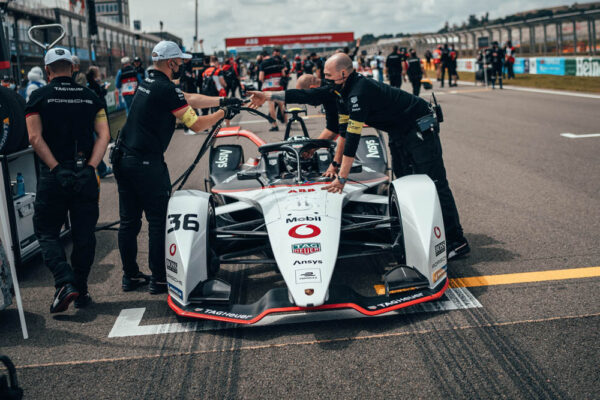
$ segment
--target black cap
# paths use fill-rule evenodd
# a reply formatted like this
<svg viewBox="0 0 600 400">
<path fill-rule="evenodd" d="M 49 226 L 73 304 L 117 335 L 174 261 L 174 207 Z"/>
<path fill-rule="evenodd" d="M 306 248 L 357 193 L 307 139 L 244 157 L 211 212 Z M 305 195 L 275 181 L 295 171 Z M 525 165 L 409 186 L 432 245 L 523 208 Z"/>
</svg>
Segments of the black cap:
<svg viewBox="0 0 600 400">
<path fill-rule="evenodd" d="M 137 57 L 134 57 L 133 61 L 136 62 L 141 62 L 141 58 L 139 56 L 135 56 Z"/>
</svg>

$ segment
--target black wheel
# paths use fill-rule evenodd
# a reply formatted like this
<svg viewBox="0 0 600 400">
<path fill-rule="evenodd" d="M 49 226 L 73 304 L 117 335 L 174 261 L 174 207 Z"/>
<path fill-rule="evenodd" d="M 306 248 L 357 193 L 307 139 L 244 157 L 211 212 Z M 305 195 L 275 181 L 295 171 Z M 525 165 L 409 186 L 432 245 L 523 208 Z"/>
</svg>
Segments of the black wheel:
<svg viewBox="0 0 600 400">
<path fill-rule="evenodd" d="M 392 253 L 396 262 L 401 265 L 406 265 L 406 259 L 404 239 L 402 226 L 400 206 L 398 200 L 395 190 L 392 189 L 390 197 L 390 215 L 394 220 L 390 224 L 391 237 L 392 249 Z"/>
<path fill-rule="evenodd" d="M 209 279 L 215 277 L 220 268 L 219 258 L 217 252 L 217 235 L 216 230 L 217 226 L 216 221 L 216 215 L 212 198 L 208 206 L 207 220 L 207 233 L 206 238 L 207 260 L 207 273 Z"/>
</svg>

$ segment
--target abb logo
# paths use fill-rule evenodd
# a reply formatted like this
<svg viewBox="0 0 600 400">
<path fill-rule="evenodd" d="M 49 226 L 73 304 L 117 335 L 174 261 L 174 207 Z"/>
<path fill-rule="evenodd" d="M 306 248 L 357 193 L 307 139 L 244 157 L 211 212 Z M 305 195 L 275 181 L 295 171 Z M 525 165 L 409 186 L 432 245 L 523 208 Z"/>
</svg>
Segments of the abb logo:
<svg viewBox="0 0 600 400">
<path fill-rule="evenodd" d="M 300 193 L 315 192 L 315 189 L 301 189 L 295 190 L 291 189 L 293 190 L 288 191 L 288 193 Z"/>
<path fill-rule="evenodd" d="M 258 38 L 249 38 L 245 40 L 245 44 L 248 45 L 258 45 L 259 43 L 259 42 Z"/>
</svg>

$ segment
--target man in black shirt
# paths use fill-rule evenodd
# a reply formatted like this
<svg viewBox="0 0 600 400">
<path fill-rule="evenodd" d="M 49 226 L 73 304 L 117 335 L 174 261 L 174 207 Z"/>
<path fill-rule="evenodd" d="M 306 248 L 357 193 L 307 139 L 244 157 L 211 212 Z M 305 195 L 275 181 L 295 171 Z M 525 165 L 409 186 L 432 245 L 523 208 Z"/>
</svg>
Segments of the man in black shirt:
<svg viewBox="0 0 600 400">
<path fill-rule="evenodd" d="M 27 134 L 25 120 L 25 101 L 23 97 L 13 90 L 0 85 L 0 154 L 10 154 L 26 148 L 29 144 Z"/>
<path fill-rule="evenodd" d="M 192 55 L 182 53 L 175 42 L 161 41 L 154 48 L 152 54 L 154 69 L 140 85 L 126 122 L 119 137 L 119 149 L 114 161 L 114 171 L 119 191 L 120 225 L 118 239 L 124 274 L 122 284 L 123 291 L 130 291 L 150 282 L 150 293 L 155 294 L 167 292 L 164 249 L 166 216 L 171 189 L 170 177 L 163 155 L 169 144 L 175 129 L 175 121 L 178 117 L 187 127 L 195 132 L 201 132 L 223 118 L 232 119 L 239 110 L 241 100 L 233 98 L 221 98 L 181 92 L 171 80 L 179 77 L 183 71 L 182 60 Z M 149 227 L 149 267 L 152 273 L 151 277 L 142 274 L 137 263 L 137 237 L 142 224 L 141 218 L 144 211 Z M 221 109 L 207 116 L 197 116 L 194 108 L 216 107 L 220 105 Z"/>
<path fill-rule="evenodd" d="M 91 90 L 75 83 L 71 76 L 73 67 L 70 53 L 67 49 L 55 48 L 48 51 L 45 57 L 46 71 L 50 81 L 48 85 L 33 92 L 26 106 L 26 119 L 30 142 L 41 162 L 33 219 L 35 232 L 46 264 L 53 273 L 56 290 L 50 313 L 65 311 L 72 300 L 76 299 L 75 307 L 83 307 L 91 301 L 87 286 L 87 279 L 94 260 L 96 242 L 94 233 L 99 213 L 99 186 L 95 169 L 105 153 L 110 138 L 107 117 L 101 101 Z M 73 246 L 70 266 L 66 260 L 66 256 L 59 239 L 60 230 L 69 213 L 70 218 Z M 98 137 L 94 141 L 94 131 Z"/>
<path fill-rule="evenodd" d="M 267 53 L 263 53 L 263 60 L 259 67 L 259 81 L 262 82 L 262 91 L 280 91 L 284 90 L 282 83 L 282 78 L 284 78 L 284 67 L 280 60 L 282 59 L 278 57 L 275 51 L 273 57 L 269 57 Z M 277 104 L 280 110 L 285 110 L 285 104 L 281 102 L 274 103 L 272 102 L 268 105 L 270 106 L 269 115 L 275 120 L 277 117 L 275 104 Z M 278 131 L 277 121 L 274 121 L 270 131 Z M 287 123 L 287 115 L 284 114 L 282 123 Z"/>
<path fill-rule="evenodd" d="M 325 63 L 325 81 L 328 87 L 312 89 L 314 97 L 323 96 L 328 91 L 336 96 L 339 119 L 339 134 L 346 140 L 338 142 L 338 146 L 343 146 L 343 157 L 339 158 L 337 151 L 333 161 L 340 165 L 337 177 L 332 183 L 323 188 L 331 192 L 341 193 L 347 180 L 357 149 L 364 124 L 385 131 L 389 134 L 389 143 L 394 174 L 399 177 L 411 174 L 426 174 L 434 181 L 441 204 L 448 244 L 448 258 L 451 259 L 470 252 L 468 242 L 464 237 L 454 199 L 447 180 L 439 135 L 430 132 L 422 134 L 417 131 L 416 120 L 431 113 L 428 102 L 401 90 L 365 77 L 353 70 L 351 58 L 342 53 L 336 53 Z M 288 100 L 287 92 L 253 93 L 252 106 L 259 106 L 266 100 Z"/>
<path fill-rule="evenodd" d="M 495 90 L 496 77 L 498 77 L 500 89 L 503 89 L 502 78 L 502 72 L 504 61 L 505 56 L 503 50 L 499 48 L 498 42 L 494 41 L 490 50 L 491 77 L 492 87 Z"/>
<path fill-rule="evenodd" d="M 386 66 L 387 74 L 389 78 L 390 85 L 394 87 L 400 88 L 402 84 L 403 74 L 404 55 L 399 53 L 398 46 L 393 46 L 393 52 L 389 54 L 386 60 Z"/>
<path fill-rule="evenodd" d="M 410 49 L 410 56 L 407 61 L 407 74 L 413 88 L 413 95 L 419 96 L 421 85 L 421 80 L 424 73 L 424 69 L 421 63 L 421 59 L 417 57 L 417 53 L 414 49 Z"/>
<path fill-rule="evenodd" d="M 312 57 L 306 56 L 306 57 L 303 64 L 303 73 L 306 74 L 313 74 L 315 66 L 314 62 L 312 61 Z"/>
<path fill-rule="evenodd" d="M 451 82 L 452 77 L 450 71 L 450 50 L 447 43 L 445 43 L 441 51 L 441 87 L 444 87 L 444 77 L 446 72 L 448 72 L 448 80 L 449 86 L 452 86 L 452 80 Z"/>
</svg>

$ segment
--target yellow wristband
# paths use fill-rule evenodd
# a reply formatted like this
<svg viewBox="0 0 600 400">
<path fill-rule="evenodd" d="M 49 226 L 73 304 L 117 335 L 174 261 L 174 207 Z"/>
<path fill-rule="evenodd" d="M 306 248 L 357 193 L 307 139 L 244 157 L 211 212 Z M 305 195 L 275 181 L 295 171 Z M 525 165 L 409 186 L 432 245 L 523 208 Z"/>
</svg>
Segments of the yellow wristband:
<svg viewBox="0 0 600 400">
<path fill-rule="evenodd" d="M 95 122 L 98 122 L 107 121 L 107 117 L 106 113 L 104 109 L 102 109 L 96 114 L 95 118 Z"/>
<path fill-rule="evenodd" d="M 182 121 L 186 127 L 191 128 L 198 119 L 198 116 L 194 110 L 190 107 L 189 106 L 181 118 Z"/>
</svg>

